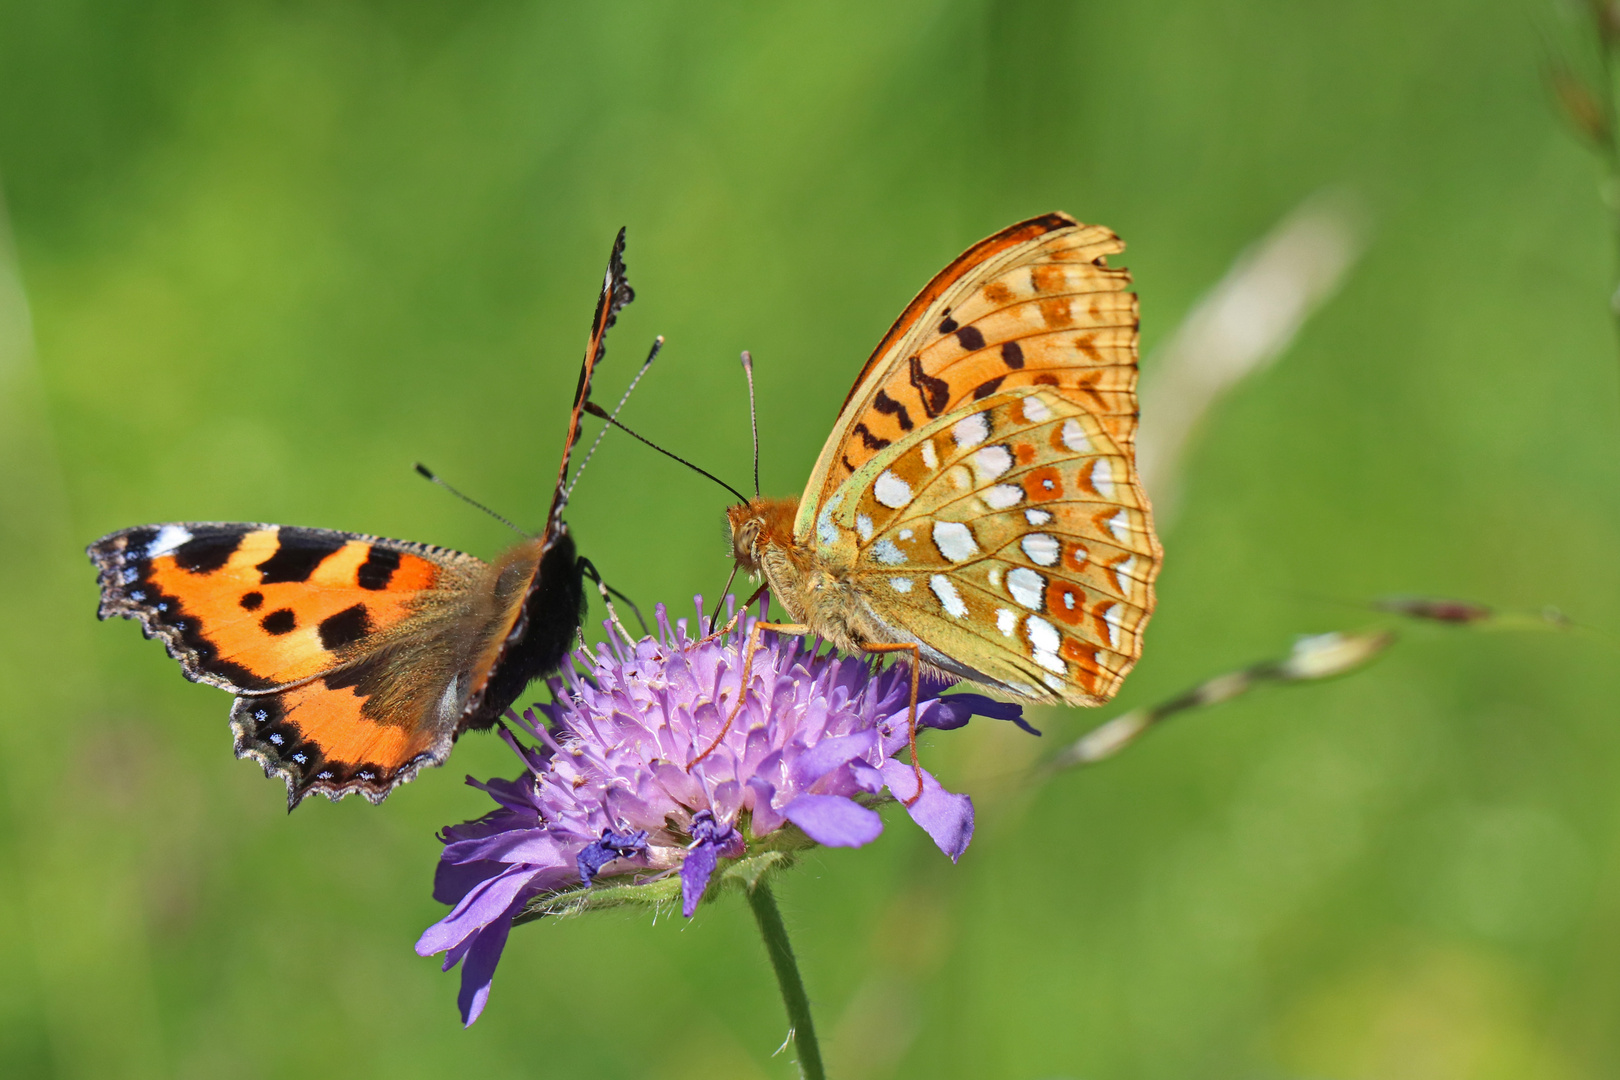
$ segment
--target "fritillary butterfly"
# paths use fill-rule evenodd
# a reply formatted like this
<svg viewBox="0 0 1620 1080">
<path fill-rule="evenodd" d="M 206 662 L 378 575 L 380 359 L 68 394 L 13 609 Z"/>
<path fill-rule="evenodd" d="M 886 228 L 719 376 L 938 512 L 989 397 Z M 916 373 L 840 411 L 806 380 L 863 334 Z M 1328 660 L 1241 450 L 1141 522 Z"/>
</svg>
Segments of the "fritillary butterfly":
<svg viewBox="0 0 1620 1080">
<path fill-rule="evenodd" d="M 728 510 L 735 561 L 766 585 L 796 622 L 756 627 L 819 635 L 847 651 L 912 652 L 913 685 L 922 664 L 1018 698 L 1093 707 L 1111 698 L 1139 656 L 1162 553 L 1135 466 L 1138 307 L 1127 270 L 1106 264 L 1125 244 L 1109 230 L 1054 212 L 1013 225 L 970 248 L 933 279 L 902 313 L 861 370 L 800 499 L 757 498 Z"/>
</svg>

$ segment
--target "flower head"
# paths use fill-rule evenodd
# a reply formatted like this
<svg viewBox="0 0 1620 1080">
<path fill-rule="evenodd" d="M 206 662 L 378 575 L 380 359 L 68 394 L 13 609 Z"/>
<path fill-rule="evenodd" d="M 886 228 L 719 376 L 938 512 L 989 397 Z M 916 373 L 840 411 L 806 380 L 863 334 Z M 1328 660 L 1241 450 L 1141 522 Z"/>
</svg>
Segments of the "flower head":
<svg viewBox="0 0 1620 1080">
<path fill-rule="evenodd" d="M 921 770 L 921 792 L 908 754 L 909 672 L 901 665 L 874 672 L 866 658 L 838 656 L 800 638 L 766 635 L 757 653 L 742 710 L 715 751 L 688 767 L 721 730 L 736 701 L 745 643 L 754 619 L 745 617 L 733 633 L 693 641 L 683 620 L 672 628 L 660 605 L 657 634 L 625 648 L 616 641 L 574 654 L 580 668 L 550 680 L 556 703 L 506 716 L 527 739 L 502 731 L 526 768 L 516 780 L 467 781 L 490 794 L 499 806 L 478 820 L 445 829 L 433 896 L 453 909 L 416 944 L 422 956 L 446 951 L 445 970 L 464 960 L 460 1006 L 466 1024 L 478 1016 L 513 919 L 570 908 L 543 902 L 567 895 L 574 909 L 611 897 L 617 902 L 673 900 L 677 884 L 683 913 L 690 918 L 722 861 L 813 845 L 860 846 L 877 838 L 884 825 L 872 805 L 892 794 L 953 861 L 966 849 L 973 830 L 973 804 Z M 919 694 L 918 726 L 953 730 L 976 714 L 1024 723 L 1020 708 L 973 694 L 939 695 L 945 687 L 925 678 Z"/>
</svg>

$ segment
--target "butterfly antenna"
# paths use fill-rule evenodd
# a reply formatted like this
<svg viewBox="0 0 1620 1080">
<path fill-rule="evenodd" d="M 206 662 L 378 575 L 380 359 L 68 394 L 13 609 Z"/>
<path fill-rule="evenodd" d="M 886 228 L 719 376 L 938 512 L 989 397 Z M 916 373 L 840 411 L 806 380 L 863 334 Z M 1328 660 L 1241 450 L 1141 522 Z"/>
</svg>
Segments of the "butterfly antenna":
<svg viewBox="0 0 1620 1080">
<path fill-rule="evenodd" d="M 748 386 L 753 453 L 754 489 L 756 500 L 759 496 L 760 489 L 759 478 L 759 448 L 757 418 L 752 358 L 748 349 L 741 352 L 741 360 Z"/>
<path fill-rule="evenodd" d="M 724 488 L 742 502 L 747 503 L 749 498 L 710 472 L 661 447 L 622 424 L 594 403 L 586 402 L 585 411 L 600 418 L 656 451 L 710 479 Z"/>
<path fill-rule="evenodd" d="M 502 523 L 524 537 L 533 538 L 532 534 L 518 526 L 505 517 L 453 487 L 419 461 L 415 466 L 416 472 L 429 481 L 441 487 L 454 496 Z"/>
<path fill-rule="evenodd" d="M 613 411 L 611 418 L 615 420 L 625 406 L 641 380 L 656 359 L 665 341 L 661 334 L 655 340 L 645 361 L 628 386 Z M 564 503 L 568 500 L 584 471 L 605 437 L 608 427 L 603 427 L 582 459 L 573 479 L 569 482 L 564 492 Z"/>
</svg>

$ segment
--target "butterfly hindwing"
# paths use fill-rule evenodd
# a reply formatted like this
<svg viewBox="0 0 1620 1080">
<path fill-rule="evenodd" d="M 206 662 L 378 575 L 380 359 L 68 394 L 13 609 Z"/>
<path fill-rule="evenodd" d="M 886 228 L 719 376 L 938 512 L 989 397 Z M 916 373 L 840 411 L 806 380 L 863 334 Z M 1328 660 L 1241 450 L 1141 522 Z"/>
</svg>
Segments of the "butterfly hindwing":
<svg viewBox="0 0 1620 1080">
<path fill-rule="evenodd" d="M 1152 606 L 1152 581 L 1159 559 L 1144 497 L 1134 477 L 1129 453 L 1114 443 L 1098 419 L 1054 389 L 1023 387 L 950 413 L 873 457 L 835 494 L 816 537 L 825 550 L 849 545 L 852 574 L 867 608 L 900 639 L 921 642 L 935 666 L 1029 697 L 1092 705 L 1110 698 L 1140 652 L 1140 632 Z"/>
</svg>

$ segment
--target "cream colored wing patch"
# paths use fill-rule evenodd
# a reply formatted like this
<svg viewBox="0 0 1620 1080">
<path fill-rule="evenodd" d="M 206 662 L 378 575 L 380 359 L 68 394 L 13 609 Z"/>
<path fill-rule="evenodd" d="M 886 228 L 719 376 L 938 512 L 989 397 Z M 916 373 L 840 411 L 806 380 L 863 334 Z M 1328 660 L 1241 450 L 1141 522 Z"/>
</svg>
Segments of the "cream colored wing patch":
<svg viewBox="0 0 1620 1080">
<path fill-rule="evenodd" d="M 1141 652 L 1142 632 L 1154 605 L 1153 584 L 1162 556 L 1129 452 L 1114 440 L 1101 420 L 1053 387 L 1023 387 L 996 394 L 941 418 L 876 454 L 833 498 L 818 530 L 818 548 L 855 548 L 851 570 L 864 603 L 881 622 L 926 646 L 939 666 L 1023 696 L 1089 706 L 1110 699 Z"/>
</svg>

